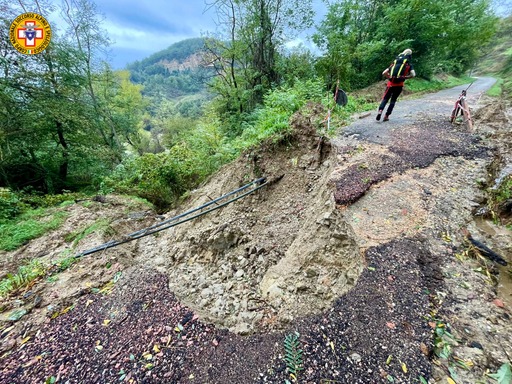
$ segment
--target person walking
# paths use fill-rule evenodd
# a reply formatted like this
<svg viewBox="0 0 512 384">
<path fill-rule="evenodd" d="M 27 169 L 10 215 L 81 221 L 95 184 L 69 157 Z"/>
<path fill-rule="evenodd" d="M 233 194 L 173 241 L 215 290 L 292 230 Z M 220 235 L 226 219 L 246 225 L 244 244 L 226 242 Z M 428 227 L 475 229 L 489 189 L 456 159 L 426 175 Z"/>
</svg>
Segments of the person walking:
<svg viewBox="0 0 512 384">
<path fill-rule="evenodd" d="M 376 120 L 380 121 L 384 109 L 389 100 L 389 105 L 385 115 L 383 121 L 388 121 L 397 100 L 402 91 L 405 80 L 416 76 L 415 71 L 411 62 L 412 54 L 412 49 L 406 49 L 383 71 L 382 75 L 388 78 L 387 87 L 383 96 L 381 103 L 380 103 Z"/>
</svg>

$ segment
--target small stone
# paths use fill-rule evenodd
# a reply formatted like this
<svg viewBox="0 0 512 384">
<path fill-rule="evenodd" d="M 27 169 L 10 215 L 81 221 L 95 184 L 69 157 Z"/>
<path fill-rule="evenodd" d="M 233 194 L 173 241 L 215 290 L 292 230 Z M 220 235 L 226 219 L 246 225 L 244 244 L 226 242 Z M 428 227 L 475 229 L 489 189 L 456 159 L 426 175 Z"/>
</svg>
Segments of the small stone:
<svg viewBox="0 0 512 384">
<path fill-rule="evenodd" d="M 40 307 L 41 303 L 42 303 L 42 299 L 41 296 L 37 295 L 36 295 L 34 299 L 33 305 L 35 309 L 36 308 Z"/>
<path fill-rule="evenodd" d="M 246 323 L 239 323 L 233 328 L 233 332 L 241 335 L 245 335 L 249 334 L 251 330 L 248 324 Z"/>
<path fill-rule="evenodd" d="M 306 277 L 310 278 L 318 276 L 318 271 L 312 268 L 308 268 L 305 273 Z"/>
<path fill-rule="evenodd" d="M 206 298 L 212 295 L 212 293 L 213 293 L 211 289 L 207 288 L 206 288 L 201 291 L 201 296 L 202 298 Z"/>
<path fill-rule="evenodd" d="M 213 285 L 213 292 L 216 294 L 223 294 L 225 289 L 225 287 L 221 284 L 217 284 Z"/>
<path fill-rule="evenodd" d="M 483 350 L 483 345 L 478 342 L 474 341 L 469 344 L 470 349 L 471 348 L 477 348 L 481 350 Z"/>
<path fill-rule="evenodd" d="M 310 287 L 307 283 L 303 282 L 301 282 L 297 284 L 296 288 L 298 292 L 304 292 L 310 289 Z"/>
<path fill-rule="evenodd" d="M 237 270 L 237 272 L 235 274 L 235 278 L 239 279 L 243 277 L 245 273 L 244 270 L 240 269 L 241 270 Z"/>
<path fill-rule="evenodd" d="M 350 355 L 350 359 L 355 363 L 357 363 L 361 362 L 362 358 L 358 353 L 353 353 Z"/>
<path fill-rule="evenodd" d="M 8 320 L 13 321 L 17 321 L 26 314 L 27 314 L 27 310 L 23 308 L 19 309 L 17 309 L 13 311 L 9 314 Z"/>
</svg>

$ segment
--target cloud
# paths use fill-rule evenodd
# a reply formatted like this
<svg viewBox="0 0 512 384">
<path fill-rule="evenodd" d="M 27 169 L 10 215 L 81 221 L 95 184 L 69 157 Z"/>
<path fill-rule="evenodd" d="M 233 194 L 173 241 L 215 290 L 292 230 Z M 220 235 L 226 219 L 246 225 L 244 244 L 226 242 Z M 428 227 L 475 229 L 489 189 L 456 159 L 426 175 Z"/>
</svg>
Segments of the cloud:
<svg viewBox="0 0 512 384">
<path fill-rule="evenodd" d="M 98 2 L 98 8 L 105 16 L 109 23 L 115 23 L 118 27 L 125 26 L 128 28 L 154 32 L 155 33 L 173 33 L 192 36 L 199 33 L 199 26 L 204 25 L 213 27 L 212 19 L 203 13 L 204 7 L 204 0 L 190 0 L 176 4 L 161 0 L 154 0 L 150 2 L 145 2 L 130 0 L 112 0 L 110 1 Z"/>
<path fill-rule="evenodd" d="M 120 63 L 125 59 L 125 63 L 134 61 L 149 55 L 182 40 L 194 37 L 199 37 L 207 31 L 216 29 L 213 20 L 213 10 L 204 14 L 205 6 L 204 0 L 190 0 L 173 3 L 162 0 L 154 0 L 150 2 L 142 2 L 138 0 L 111 0 L 109 1 L 97 2 L 98 11 L 102 13 L 105 18 L 103 27 L 105 28 L 112 43 L 112 50 L 116 57 L 113 62 L 114 67 L 121 67 Z M 129 58 L 132 50 L 134 58 Z"/>
</svg>

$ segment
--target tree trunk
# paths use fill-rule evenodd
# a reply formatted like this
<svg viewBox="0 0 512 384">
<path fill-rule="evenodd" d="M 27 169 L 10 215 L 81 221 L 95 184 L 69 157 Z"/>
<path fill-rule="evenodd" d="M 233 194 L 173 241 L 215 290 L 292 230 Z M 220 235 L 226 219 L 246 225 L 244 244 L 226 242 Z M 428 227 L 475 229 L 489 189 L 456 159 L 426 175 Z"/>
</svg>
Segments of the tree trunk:
<svg viewBox="0 0 512 384">
<path fill-rule="evenodd" d="M 65 139 L 64 135 L 63 126 L 60 121 L 56 121 L 56 125 L 59 143 L 63 149 L 62 154 L 62 161 L 59 167 L 59 176 L 62 182 L 66 181 L 68 173 L 69 165 L 69 156 L 68 145 Z"/>
</svg>

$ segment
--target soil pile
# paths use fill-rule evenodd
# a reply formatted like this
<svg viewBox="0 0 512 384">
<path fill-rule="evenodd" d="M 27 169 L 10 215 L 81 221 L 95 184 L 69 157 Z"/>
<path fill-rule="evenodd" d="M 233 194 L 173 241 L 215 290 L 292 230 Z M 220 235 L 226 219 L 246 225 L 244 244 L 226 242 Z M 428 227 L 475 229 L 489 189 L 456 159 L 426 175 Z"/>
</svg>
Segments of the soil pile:
<svg viewBox="0 0 512 384">
<path fill-rule="evenodd" d="M 316 135 L 316 126 L 327 112 L 317 105 L 310 105 L 305 108 L 311 114 L 296 113 L 291 123 L 293 132 L 279 143 L 266 143 L 261 147 L 247 153 L 238 160 L 224 168 L 184 206 L 184 211 L 198 206 L 264 175 L 271 184 L 256 193 L 214 212 L 179 226 L 174 231 L 162 234 L 157 244 L 145 247 L 145 257 L 151 260 L 159 255 L 168 255 L 163 265 L 170 278 L 170 289 L 187 305 L 207 321 L 241 334 L 292 321 L 294 317 L 320 311 L 330 306 L 333 300 L 353 287 L 362 269 L 361 257 L 350 228 L 345 223 L 335 206 L 328 178 L 334 164 L 330 142 Z"/>
</svg>

